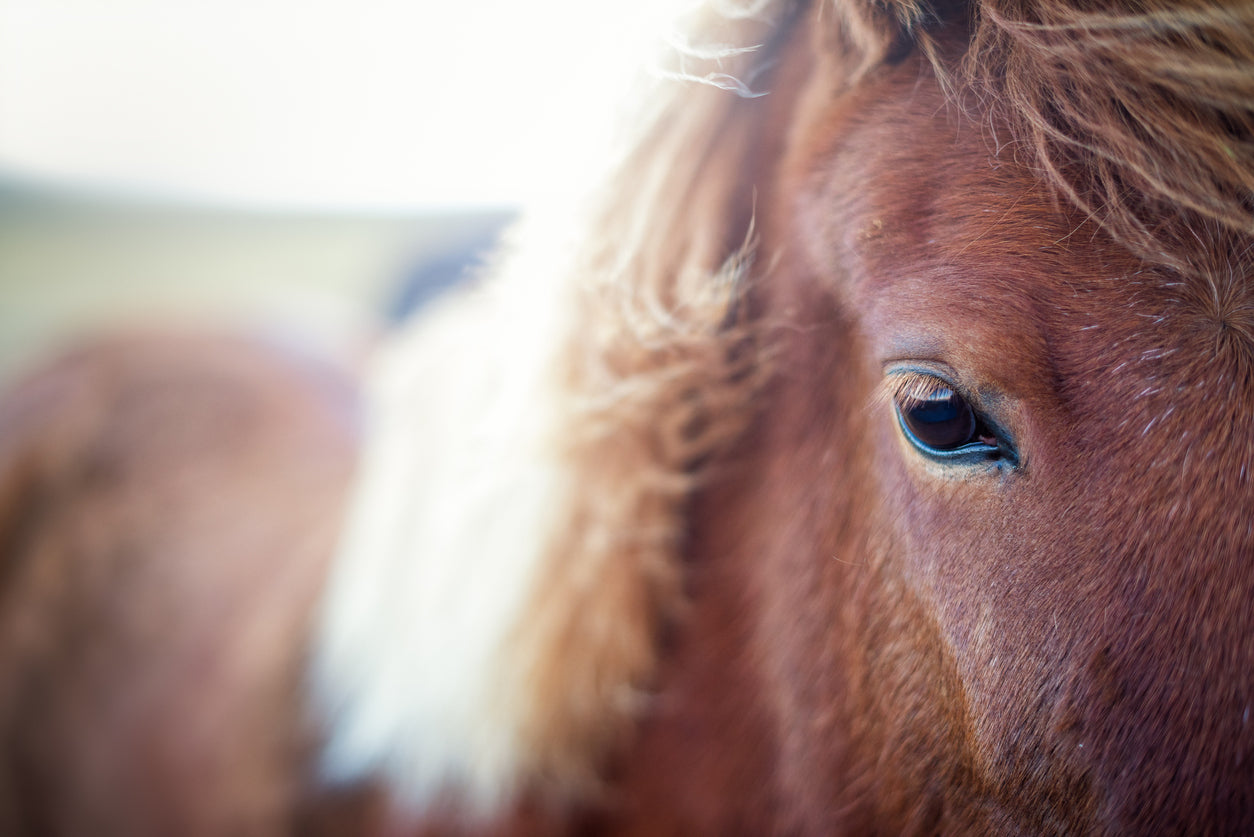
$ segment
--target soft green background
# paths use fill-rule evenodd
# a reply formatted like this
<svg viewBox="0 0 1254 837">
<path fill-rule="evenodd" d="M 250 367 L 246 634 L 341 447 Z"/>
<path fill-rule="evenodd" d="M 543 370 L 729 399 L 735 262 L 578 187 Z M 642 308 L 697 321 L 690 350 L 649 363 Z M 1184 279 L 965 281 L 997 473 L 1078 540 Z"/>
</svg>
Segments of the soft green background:
<svg viewBox="0 0 1254 837">
<path fill-rule="evenodd" d="M 463 245 L 505 217 L 502 211 L 417 212 L 410 214 L 344 214 L 325 212 L 245 212 L 120 197 L 56 192 L 0 179 L 0 383 L 58 347 L 106 330 L 138 325 L 178 328 L 207 325 L 215 328 L 276 329 L 337 349 L 355 346 L 382 327 L 384 311 L 406 275 L 422 262 Z"/>
</svg>

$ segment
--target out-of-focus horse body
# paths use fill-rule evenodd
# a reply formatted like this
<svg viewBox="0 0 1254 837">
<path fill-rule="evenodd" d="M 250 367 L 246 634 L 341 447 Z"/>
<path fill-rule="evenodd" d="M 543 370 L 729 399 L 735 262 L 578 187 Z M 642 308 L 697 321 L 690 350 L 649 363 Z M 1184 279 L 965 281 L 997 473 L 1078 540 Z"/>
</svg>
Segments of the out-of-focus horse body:
<svg viewBox="0 0 1254 837">
<path fill-rule="evenodd" d="M 130 424 L 120 404 L 180 402 L 101 398 L 101 380 L 139 381 L 134 350 L 106 370 L 88 359 L 27 385 L 5 412 L 2 606 L 0 823 L 26 833 L 106 833 L 447 832 L 540 833 L 1240 833 L 1254 829 L 1254 497 L 1249 476 L 1254 443 L 1254 21 L 1245 5 L 1143 3 L 1079 8 L 1047 0 L 961 4 L 782 2 L 706 10 L 667 88 L 646 106 L 639 138 L 589 216 L 518 232 L 516 249 L 493 280 L 436 306 L 380 356 L 366 391 L 362 451 L 342 533 L 339 523 L 355 431 L 349 396 L 298 366 L 257 365 L 251 386 L 178 411 L 172 448 L 125 427 L 171 427 L 165 406 Z M 169 513 L 126 512 L 154 492 L 171 504 Z"/>
<path fill-rule="evenodd" d="M 301 708 L 303 652 L 293 643 L 306 633 L 339 526 L 357 441 L 356 395 L 347 375 L 270 343 L 149 335 L 116 339 L 67 356 L 9 394 L 0 418 L 4 540 L 0 592 L 0 714 L 4 718 L 0 778 L 0 832 L 7 834 L 149 834 L 282 833 L 312 744 Z"/>
</svg>

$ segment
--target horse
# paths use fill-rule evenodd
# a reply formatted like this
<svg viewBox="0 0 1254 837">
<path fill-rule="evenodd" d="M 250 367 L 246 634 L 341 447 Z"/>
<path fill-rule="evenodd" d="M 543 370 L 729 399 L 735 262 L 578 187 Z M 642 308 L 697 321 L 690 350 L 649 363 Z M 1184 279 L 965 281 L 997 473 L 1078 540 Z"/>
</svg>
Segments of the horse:
<svg viewBox="0 0 1254 837">
<path fill-rule="evenodd" d="M 363 380 L 280 346 L 208 336 L 132 335 L 76 352 L 17 386 L 0 413 L 0 830 L 7 834 L 1113 834 L 1228 834 L 1254 831 L 1254 285 L 1254 10 L 1220 0 L 725 0 L 694 9 L 672 60 L 641 97 L 629 140 L 585 203 L 522 220 L 486 278 L 429 305 L 379 350 Z"/>
</svg>

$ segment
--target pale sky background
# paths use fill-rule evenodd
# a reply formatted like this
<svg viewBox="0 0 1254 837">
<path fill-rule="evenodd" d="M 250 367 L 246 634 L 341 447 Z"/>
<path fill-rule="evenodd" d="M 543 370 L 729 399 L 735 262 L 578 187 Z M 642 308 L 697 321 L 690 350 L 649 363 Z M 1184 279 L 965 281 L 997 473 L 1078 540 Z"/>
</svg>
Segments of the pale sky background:
<svg viewBox="0 0 1254 837">
<path fill-rule="evenodd" d="M 559 173 L 600 155 L 630 78 L 653 54 L 676 0 L 605 3 L 593 0 L 477 0 L 473 2 L 377 0 L 0 0 L 0 174 L 58 187 L 112 190 L 228 206 L 384 210 L 512 204 L 544 195 Z"/>
</svg>

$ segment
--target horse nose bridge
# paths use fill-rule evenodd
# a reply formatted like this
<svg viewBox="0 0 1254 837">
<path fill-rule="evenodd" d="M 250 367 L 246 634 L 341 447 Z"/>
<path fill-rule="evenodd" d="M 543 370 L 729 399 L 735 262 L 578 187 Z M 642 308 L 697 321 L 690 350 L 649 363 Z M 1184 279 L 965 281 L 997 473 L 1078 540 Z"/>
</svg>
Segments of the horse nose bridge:
<svg viewBox="0 0 1254 837">
<path fill-rule="evenodd" d="M 1069 599 L 1074 608 L 1071 636 L 1076 643 L 1066 662 L 1068 684 L 1055 714 L 1057 740 L 1090 750 L 1097 773 L 1111 798 L 1152 800 L 1160 823 L 1185 810 L 1214 807 L 1214 800 L 1186 798 L 1190 789 L 1177 787 L 1161 775 L 1118 775 L 1116 765 L 1170 762 L 1191 775 L 1208 777 L 1212 788 L 1230 783 L 1234 771 L 1249 770 L 1254 756 L 1254 527 L 1254 492 L 1250 484 L 1250 395 L 1236 385 L 1193 404 L 1186 418 L 1164 420 L 1093 459 L 1069 488 L 1084 499 L 1080 506 L 1084 519 L 1066 549 L 1073 563 L 1071 579 L 1059 583 L 1085 590 Z M 1107 812 L 1126 830 L 1131 822 L 1153 823 L 1143 811 Z M 1137 418 L 1146 423 L 1166 413 L 1170 401 L 1162 398 Z"/>
<path fill-rule="evenodd" d="M 976 697 L 974 725 L 985 778 L 994 785 L 1054 792 L 1032 784 L 1042 762 L 1050 763 L 1049 775 L 1067 783 L 1064 791 L 1092 801 L 1095 819 L 1110 833 L 1156 833 L 1159 826 L 1200 810 L 1209 822 L 1224 822 L 1245 804 L 1228 798 L 1203 798 L 1200 787 L 1240 793 L 1240 779 L 1254 763 L 1254 574 L 1254 540 L 1248 535 L 1249 502 L 1246 497 L 1187 520 L 1164 506 L 1148 507 L 1154 491 L 1093 500 L 1091 526 L 1070 533 L 1057 552 L 1030 556 L 1041 566 L 1008 595 L 987 603 L 983 618 L 956 648 L 965 683 Z M 1032 636 L 1031 651 L 1026 653 L 1011 638 Z M 1178 774 L 1204 778 L 1187 785 L 1173 780 Z M 1177 771 L 1149 769 L 1166 763 Z"/>
<path fill-rule="evenodd" d="M 1254 727 L 1250 726 L 1254 702 L 1248 597 L 1218 585 L 1168 593 L 1166 580 L 1138 598 L 1125 620 L 1083 643 L 1071 662 L 1059 698 L 1049 717 L 1051 746 L 1088 766 L 1082 770 L 1100 797 L 1101 818 L 1114 833 L 1152 833 L 1170 822 L 1186 822 L 1194 814 L 1219 823 L 1242 805 L 1228 792 L 1239 793 L 1237 776 L 1248 770 L 1254 754 Z M 1174 781 L 1177 774 L 1206 778 L 1193 784 Z M 1174 770 L 1148 770 L 1154 764 L 1174 766 Z"/>
</svg>

